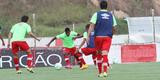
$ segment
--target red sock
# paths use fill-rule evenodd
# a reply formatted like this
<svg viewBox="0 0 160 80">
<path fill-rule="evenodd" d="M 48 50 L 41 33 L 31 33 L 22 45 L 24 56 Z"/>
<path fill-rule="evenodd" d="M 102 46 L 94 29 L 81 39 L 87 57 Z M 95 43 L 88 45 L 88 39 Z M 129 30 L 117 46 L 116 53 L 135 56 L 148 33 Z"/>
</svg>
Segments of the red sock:
<svg viewBox="0 0 160 80">
<path fill-rule="evenodd" d="M 18 58 L 14 58 L 13 60 L 15 65 L 16 71 L 19 70 L 19 59 Z"/>
<path fill-rule="evenodd" d="M 102 56 L 103 55 L 99 54 L 97 56 L 97 63 L 99 74 L 102 73 Z"/>
<path fill-rule="evenodd" d="M 64 55 L 64 60 L 65 58 L 66 65 L 70 65 L 69 56 L 68 55 Z"/>
<path fill-rule="evenodd" d="M 82 65 L 79 59 L 77 59 L 79 58 L 75 56 L 75 58 L 80 68 L 81 66 L 82 68 Z"/>
<path fill-rule="evenodd" d="M 108 55 L 103 55 L 103 66 L 104 72 L 107 72 L 108 70 L 107 65 L 108 67 Z"/>
<path fill-rule="evenodd" d="M 92 60 L 93 58 L 94 65 L 96 65 L 96 55 L 92 55 Z"/>
<path fill-rule="evenodd" d="M 86 64 L 86 63 L 83 58 L 81 53 L 77 53 L 76 56 L 77 56 L 79 60 L 82 65 L 85 64 Z"/>
<path fill-rule="evenodd" d="M 27 54 L 27 65 L 30 69 L 32 67 L 32 63 L 33 55 L 31 54 Z"/>
</svg>

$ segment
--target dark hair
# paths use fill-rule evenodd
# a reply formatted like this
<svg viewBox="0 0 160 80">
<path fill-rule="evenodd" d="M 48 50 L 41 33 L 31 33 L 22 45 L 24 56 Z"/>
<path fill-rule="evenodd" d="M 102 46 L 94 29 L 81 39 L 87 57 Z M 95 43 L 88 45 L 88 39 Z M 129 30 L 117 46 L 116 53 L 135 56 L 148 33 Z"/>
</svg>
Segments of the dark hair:
<svg viewBox="0 0 160 80">
<path fill-rule="evenodd" d="M 86 30 L 88 30 L 90 26 L 90 24 L 87 24 L 85 27 Z"/>
<path fill-rule="evenodd" d="M 21 17 L 21 22 L 27 22 L 29 18 L 29 17 L 25 15 Z"/>
<path fill-rule="evenodd" d="M 100 8 L 103 9 L 107 9 L 108 3 L 107 5 L 107 1 L 103 0 L 100 2 Z"/>
<path fill-rule="evenodd" d="M 68 28 L 65 28 L 65 32 L 70 32 L 70 28 L 66 27 Z"/>
</svg>

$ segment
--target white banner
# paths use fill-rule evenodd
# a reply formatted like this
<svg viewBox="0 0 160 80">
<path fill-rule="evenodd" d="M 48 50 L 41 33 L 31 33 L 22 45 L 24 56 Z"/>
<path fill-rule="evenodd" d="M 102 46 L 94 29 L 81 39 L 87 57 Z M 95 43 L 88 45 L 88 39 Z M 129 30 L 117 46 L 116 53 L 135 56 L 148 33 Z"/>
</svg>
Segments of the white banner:
<svg viewBox="0 0 160 80">
<path fill-rule="evenodd" d="M 133 17 L 127 18 L 128 27 L 129 33 L 129 39 L 131 40 L 128 40 L 132 43 L 142 43 L 155 42 L 153 41 L 158 42 L 160 42 L 160 17 L 154 16 L 156 17 Z"/>
<path fill-rule="evenodd" d="M 154 33 L 153 28 L 153 18 L 151 17 L 130 17 L 132 18 L 127 18 L 128 27 L 129 35 L 129 41 L 132 43 L 144 43 L 153 42 L 154 40 L 154 36 L 153 38 Z"/>
</svg>

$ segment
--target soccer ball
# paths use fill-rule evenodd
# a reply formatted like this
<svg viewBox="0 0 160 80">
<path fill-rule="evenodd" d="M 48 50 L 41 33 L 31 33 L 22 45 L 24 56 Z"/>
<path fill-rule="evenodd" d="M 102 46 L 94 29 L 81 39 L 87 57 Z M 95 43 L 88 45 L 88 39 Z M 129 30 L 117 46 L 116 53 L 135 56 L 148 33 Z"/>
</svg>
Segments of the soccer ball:
<svg viewBox="0 0 160 80">
<path fill-rule="evenodd" d="M 56 63 L 55 65 L 55 69 L 60 70 L 62 68 L 62 64 L 60 63 Z"/>
</svg>

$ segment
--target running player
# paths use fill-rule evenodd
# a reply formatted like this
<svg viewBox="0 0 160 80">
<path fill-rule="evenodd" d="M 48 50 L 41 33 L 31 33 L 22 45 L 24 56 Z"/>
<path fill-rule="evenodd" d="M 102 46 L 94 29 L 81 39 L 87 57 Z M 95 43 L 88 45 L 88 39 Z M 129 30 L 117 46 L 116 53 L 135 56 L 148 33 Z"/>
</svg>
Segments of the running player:
<svg viewBox="0 0 160 80">
<path fill-rule="evenodd" d="M 32 66 L 32 57 L 33 57 L 30 49 L 28 45 L 25 40 L 25 35 L 28 34 L 35 39 L 39 41 L 41 40 L 39 39 L 32 33 L 31 28 L 29 24 L 27 24 L 27 22 L 29 18 L 28 16 L 22 16 L 21 18 L 21 22 L 17 23 L 18 24 L 13 25 L 8 36 L 9 40 L 8 38 L 8 49 L 10 46 L 10 39 L 12 42 L 12 46 L 13 60 L 15 65 L 16 71 L 17 74 L 21 74 L 21 72 L 19 68 L 19 64 L 18 51 L 19 51 L 21 50 L 26 52 L 27 54 L 27 70 L 32 73 L 33 73 Z"/>
<path fill-rule="evenodd" d="M 78 50 L 81 54 L 90 55 L 91 53 L 92 57 L 93 61 L 94 61 L 94 65 L 96 65 L 96 57 L 97 51 L 94 46 L 94 32 L 91 33 L 89 45 L 88 43 L 87 46 L 83 48 L 81 47 L 84 46 L 85 42 L 86 44 L 87 35 L 90 24 L 87 24 L 85 27 L 85 32 L 83 34 L 83 40 L 77 50 L 78 53 Z"/>
<path fill-rule="evenodd" d="M 111 45 L 113 32 L 111 31 L 114 31 L 114 26 L 116 26 L 116 21 L 114 17 L 110 12 L 106 10 L 107 8 L 107 1 L 102 0 L 100 3 L 100 6 L 101 10 L 95 13 L 92 17 L 90 21 L 91 22 L 90 27 L 88 33 L 87 42 L 89 42 L 89 38 L 91 33 L 93 30 L 94 28 L 95 36 L 95 46 L 98 51 L 99 55 L 98 53 L 97 57 L 98 72 L 99 71 L 98 77 L 107 77 L 108 73 L 107 75 L 108 70 L 107 65 L 108 67 L 108 53 Z M 103 73 L 102 70 L 102 63 L 103 65 Z"/>
<path fill-rule="evenodd" d="M 80 60 L 80 64 L 82 64 L 82 65 L 80 69 L 86 69 L 88 66 L 85 62 L 82 56 L 83 55 L 79 53 L 75 53 L 76 49 L 76 48 L 74 44 L 74 38 L 77 38 L 75 37 L 79 35 L 79 34 L 73 31 L 69 31 L 71 30 L 69 28 L 65 28 L 65 32 L 56 36 L 57 37 L 52 38 L 52 40 L 47 44 L 48 48 L 52 42 L 57 39 L 61 39 L 63 42 L 63 46 L 64 48 L 63 49 L 64 57 L 66 64 L 65 68 L 69 69 L 73 68 L 72 67 L 69 60 L 69 55 L 71 55 L 75 57 L 79 62 Z"/>
</svg>

